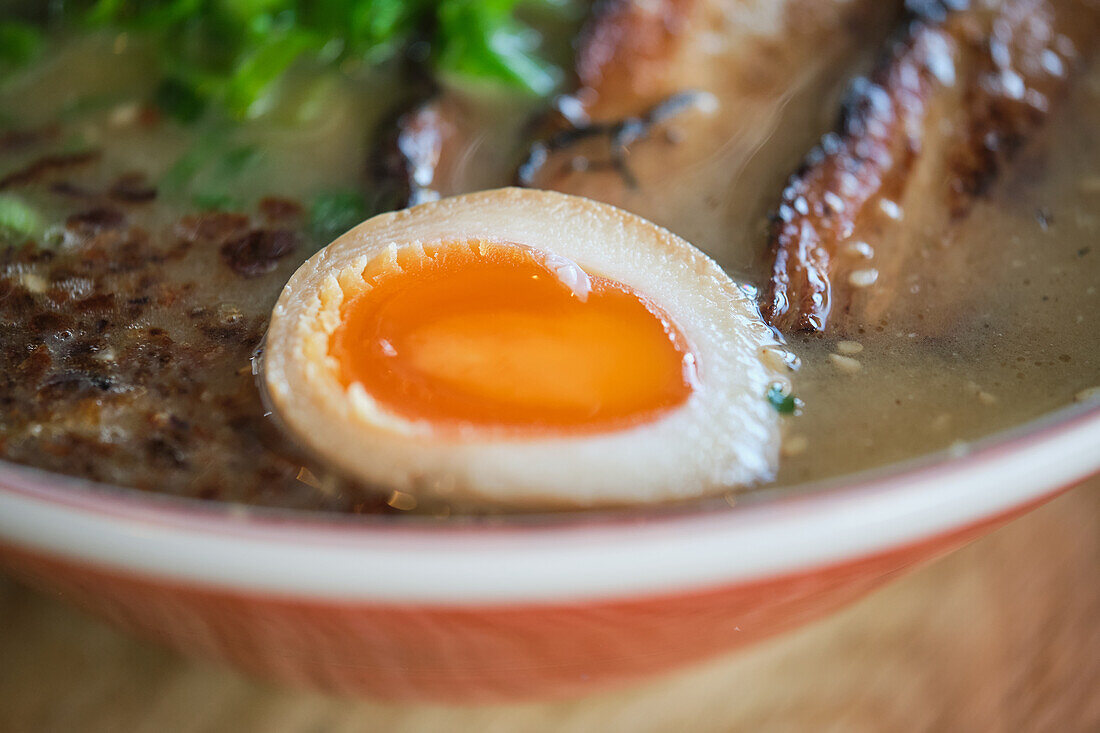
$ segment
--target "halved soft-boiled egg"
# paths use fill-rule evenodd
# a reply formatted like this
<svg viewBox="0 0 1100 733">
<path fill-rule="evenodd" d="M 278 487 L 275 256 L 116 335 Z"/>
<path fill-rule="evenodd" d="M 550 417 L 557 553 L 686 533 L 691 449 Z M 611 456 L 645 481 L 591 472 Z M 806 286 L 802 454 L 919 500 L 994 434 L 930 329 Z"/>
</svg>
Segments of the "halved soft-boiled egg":
<svg viewBox="0 0 1100 733">
<path fill-rule="evenodd" d="M 499 505 L 610 505 L 684 498 L 755 483 L 774 472 L 779 441 L 778 417 L 765 396 L 777 377 L 761 353 L 776 342 L 750 299 L 711 259 L 674 234 L 627 212 L 582 198 L 535 190 L 501 189 L 446 199 L 371 218 L 314 255 L 291 278 L 274 309 L 265 346 L 263 378 L 271 405 L 293 435 L 343 471 L 367 482 L 433 500 L 482 501 Z"/>
</svg>

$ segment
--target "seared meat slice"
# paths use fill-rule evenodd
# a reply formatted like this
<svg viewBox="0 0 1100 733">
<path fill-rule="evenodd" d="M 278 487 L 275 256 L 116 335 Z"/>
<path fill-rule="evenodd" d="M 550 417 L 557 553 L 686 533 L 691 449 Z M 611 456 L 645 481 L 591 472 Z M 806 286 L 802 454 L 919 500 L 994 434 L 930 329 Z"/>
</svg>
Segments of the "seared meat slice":
<svg viewBox="0 0 1100 733">
<path fill-rule="evenodd" d="M 680 114 L 698 107 L 711 107 L 713 98 L 704 92 L 686 91 L 674 94 L 657 103 L 639 115 L 626 117 L 615 122 L 592 122 L 583 117 L 573 121 L 566 120 L 563 112 L 559 110 L 566 125 L 530 145 L 527 157 L 516 171 L 516 185 L 529 187 L 535 184 L 553 153 L 572 150 L 579 142 L 595 138 L 606 138 L 609 149 L 606 167 L 616 171 L 630 188 L 637 188 L 638 183 L 625 161 L 631 145 L 649 137 L 657 127 Z M 586 159 L 585 170 L 593 170 L 593 164 Z"/>
<path fill-rule="evenodd" d="M 872 54 L 897 19 L 901 0 L 758 0 L 619 0 L 597 3 L 578 39 L 573 93 L 555 99 L 553 118 L 534 128 L 526 123 L 541 111 L 537 104 L 470 96 L 454 89 L 426 93 L 391 120 L 371 167 L 372 187 L 390 190 L 386 208 L 410 205 L 425 196 L 446 195 L 515 183 L 575 193 L 622 206 L 676 231 L 724 262 L 743 271 L 765 267 L 758 244 L 770 205 L 786 174 L 831 122 L 819 110 L 833 109 L 847 79 L 858 69 L 871 66 Z M 518 177 L 516 166 L 526 159 Z"/>
<path fill-rule="evenodd" d="M 879 324 L 899 292 L 920 287 L 907 279 L 913 268 L 969 267 L 964 258 L 943 256 L 932 251 L 951 223 L 965 215 L 1028 136 L 1038 128 L 1065 87 L 1077 55 L 1090 49 L 1100 27 L 1100 8 L 1086 0 L 1005 0 L 962 8 L 965 2 L 922 2 L 871 77 L 857 80 L 844 104 L 839 131 L 826 135 L 786 186 L 771 232 L 772 273 L 762 299 L 762 311 L 772 325 L 786 332 L 850 332 L 868 324 Z M 906 329 L 921 330 L 919 324 L 907 323 Z"/>
<path fill-rule="evenodd" d="M 381 125 L 378 140 L 368 167 L 368 176 L 381 195 L 380 209 L 403 208 L 439 198 L 438 168 L 446 145 L 453 144 L 456 131 L 455 119 L 459 116 L 453 100 L 437 91 L 433 91 Z"/>
<path fill-rule="evenodd" d="M 654 98 L 654 89 L 667 87 L 655 84 L 680 38 L 685 14 L 696 4 L 696 0 L 660 0 L 656 3 L 604 0 L 593 4 L 592 14 L 578 35 L 574 87 L 580 90 L 577 97 L 560 97 L 558 114 L 540 115 L 538 130 L 528 127 L 521 119 L 510 114 L 512 125 L 525 127 L 519 133 L 521 146 L 527 146 L 531 135 L 550 139 L 535 141 L 517 173 L 508 165 L 493 171 L 497 180 L 489 179 L 488 187 L 508 184 L 514 177 L 518 184 L 532 186 L 549 154 L 576 141 L 598 135 L 624 140 L 630 134 L 616 136 L 618 122 L 587 126 L 588 118 L 578 98 L 596 99 L 598 88 L 601 101 L 619 97 L 627 110 L 639 111 L 644 100 Z M 476 142 L 479 127 L 471 122 L 481 107 L 492 106 L 491 100 L 466 98 L 460 91 L 437 87 L 421 70 L 410 71 L 411 97 L 378 126 L 367 167 L 367 181 L 378 194 L 378 209 L 401 208 L 453 194 L 475 190 L 476 186 L 468 178 L 473 169 L 458 170 Z M 509 145 L 518 131 L 502 129 L 498 118 L 493 137 L 495 145 Z"/>
<path fill-rule="evenodd" d="M 638 2 L 630 0 L 605 0 L 596 4 L 591 16 L 578 38 L 575 66 L 578 85 L 577 98 L 585 102 L 590 111 L 605 119 L 617 109 L 620 117 L 637 111 L 639 103 L 655 103 L 657 99 L 683 87 L 689 81 L 675 76 L 670 62 L 688 39 L 693 17 L 704 3 L 699 0 L 657 0 L 653 2 Z"/>
<path fill-rule="evenodd" d="M 513 180 L 517 158 L 522 154 L 526 123 L 539 100 L 515 101 L 490 95 L 477 95 L 457 90 L 435 89 L 418 96 L 381 124 L 375 137 L 367 171 L 368 187 L 377 194 L 376 211 L 398 209 L 446 196 L 507 185 Z"/>
<path fill-rule="evenodd" d="M 764 267 L 759 246 L 774 192 L 781 187 L 786 173 L 831 123 L 819 110 L 832 108 L 851 74 L 871 65 L 873 49 L 885 39 L 899 15 L 901 3 L 849 0 L 735 2 L 728 0 L 642 0 L 601 3 L 581 34 L 576 57 L 577 89 L 557 103 L 560 119 L 536 141 L 534 153 L 541 156 L 538 168 L 521 170 L 521 183 L 585 196 L 626 208 L 673 230 L 743 275 L 762 275 Z M 666 102 L 684 102 L 673 114 L 653 115 Z"/>
</svg>

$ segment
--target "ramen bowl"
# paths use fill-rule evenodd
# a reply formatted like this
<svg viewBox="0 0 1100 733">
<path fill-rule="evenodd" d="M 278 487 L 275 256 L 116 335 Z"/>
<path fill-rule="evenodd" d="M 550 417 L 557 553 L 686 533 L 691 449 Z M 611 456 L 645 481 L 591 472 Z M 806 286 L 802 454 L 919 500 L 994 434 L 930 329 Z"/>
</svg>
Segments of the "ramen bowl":
<svg viewBox="0 0 1100 733">
<path fill-rule="evenodd" d="M 1078 405 L 1004 436 L 885 471 L 808 487 L 751 492 L 735 501 L 632 511 L 438 520 L 400 516 L 351 517 L 241 509 L 230 505 L 177 499 L 87 483 L 9 464 L 0 467 L 0 568 L 29 585 L 71 601 L 123 628 L 189 655 L 218 659 L 262 677 L 337 693 L 395 700 L 466 702 L 575 696 L 688 665 L 812 621 L 876 588 L 907 569 L 940 556 L 1035 507 L 1100 470 L 1100 405 Z"/>
</svg>

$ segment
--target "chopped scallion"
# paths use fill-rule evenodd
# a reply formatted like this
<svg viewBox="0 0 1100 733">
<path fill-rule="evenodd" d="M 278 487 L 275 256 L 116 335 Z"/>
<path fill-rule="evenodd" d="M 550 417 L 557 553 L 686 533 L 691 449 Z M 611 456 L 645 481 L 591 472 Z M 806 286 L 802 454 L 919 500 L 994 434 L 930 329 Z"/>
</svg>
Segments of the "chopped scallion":
<svg viewBox="0 0 1100 733">
<path fill-rule="evenodd" d="M 313 234 L 322 246 L 365 219 L 368 212 L 363 196 L 354 190 L 346 191 L 333 191 L 320 194 L 315 197 L 310 208 L 310 227 Z"/>
<path fill-rule="evenodd" d="M 32 207 L 16 196 L 8 194 L 0 194 L 0 232 L 23 237 L 35 235 L 42 229 L 42 221 L 38 214 Z"/>
<path fill-rule="evenodd" d="M 19 67 L 28 63 L 38 55 L 43 45 L 42 32 L 37 28 L 29 24 L 12 20 L 0 21 L 0 72 L 6 67 Z"/>
<path fill-rule="evenodd" d="M 798 399 L 792 394 L 787 393 L 783 386 L 777 383 L 773 383 L 767 390 L 766 397 L 769 403 L 781 414 L 793 414 L 797 410 L 799 403 Z"/>
</svg>

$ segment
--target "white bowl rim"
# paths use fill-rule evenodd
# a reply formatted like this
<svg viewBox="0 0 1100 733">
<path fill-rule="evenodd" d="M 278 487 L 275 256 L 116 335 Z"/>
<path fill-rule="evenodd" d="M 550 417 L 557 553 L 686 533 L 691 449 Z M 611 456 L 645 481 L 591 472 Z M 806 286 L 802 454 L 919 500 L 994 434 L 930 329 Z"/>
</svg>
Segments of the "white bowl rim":
<svg viewBox="0 0 1100 733">
<path fill-rule="evenodd" d="M 609 601 L 688 593 L 802 573 L 871 556 L 950 533 L 1044 499 L 1100 471 L 1100 404 L 1074 405 L 978 443 L 962 456 L 939 454 L 883 472 L 840 479 L 832 487 L 739 506 L 652 514 L 618 513 L 586 521 L 518 517 L 494 524 L 457 522 L 350 521 L 338 515 L 232 510 L 232 505 L 203 503 L 125 490 L 0 462 L 0 543 L 168 583 L 227 589 L 233 592 L 338 603 L 481 606 Z"/>
</svg>

